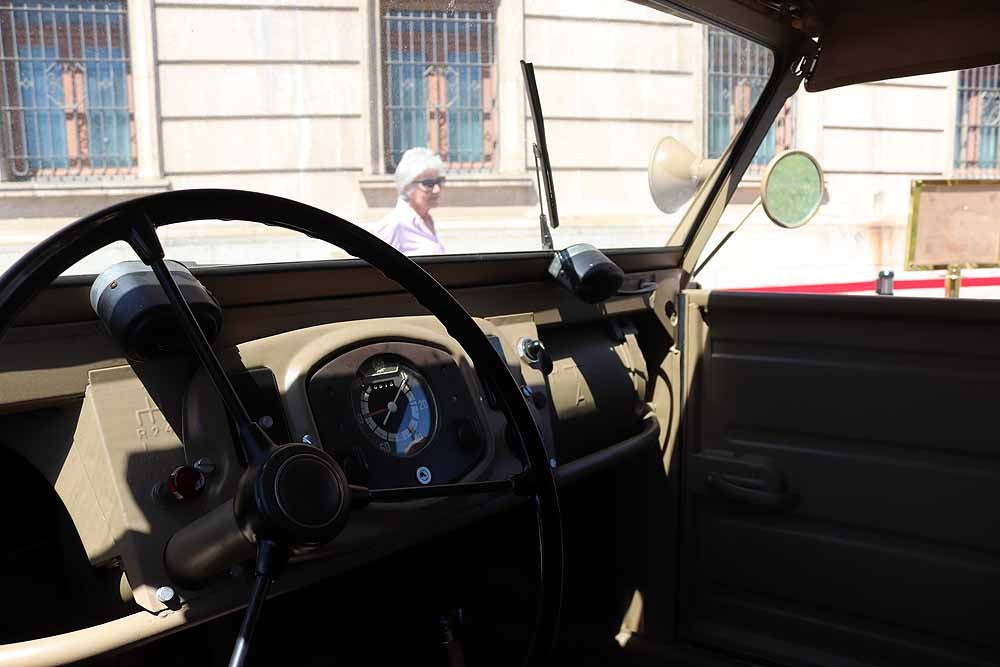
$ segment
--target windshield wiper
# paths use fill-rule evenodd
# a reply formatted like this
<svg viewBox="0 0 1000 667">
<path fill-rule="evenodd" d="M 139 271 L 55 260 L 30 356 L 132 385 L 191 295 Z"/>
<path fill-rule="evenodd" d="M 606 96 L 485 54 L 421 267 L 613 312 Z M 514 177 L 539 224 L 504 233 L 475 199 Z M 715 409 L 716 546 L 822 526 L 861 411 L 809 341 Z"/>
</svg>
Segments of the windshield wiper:
<svg viewBox="0 0 1000 667">
<path fill-rule="evenodd" d="M 542 182 L 544 182 L 544 197 L 548 210 L 552 229 L 558 228 L 559 223 L 551 169 L 544 129 L 544 120 L 532 63 L 521 60 L 522 71 L 524 79 L 526 92 L 530 106 L 536 141 L 533 145 L 536 170 L 536 178 L 539 182 L 539 193 L 542 194 Z M 540 195 L 540 213 L 539 217 L 542 247 L 546 250 L 553 250 L 554 246 Z"/>
</svg>

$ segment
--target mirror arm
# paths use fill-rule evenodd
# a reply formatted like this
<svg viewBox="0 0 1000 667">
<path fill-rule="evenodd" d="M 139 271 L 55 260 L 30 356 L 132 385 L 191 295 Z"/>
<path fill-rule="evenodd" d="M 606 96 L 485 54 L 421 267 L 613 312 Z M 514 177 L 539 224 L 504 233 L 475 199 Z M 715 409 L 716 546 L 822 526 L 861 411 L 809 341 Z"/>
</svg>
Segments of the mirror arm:
<svg viewBox="0 0 1000 667">
<path fill-rule="evenodd" d="M 736 227 L 728 233 L 712 251 L 709 255 L 694 271 L 692 275 L 692 279 L 697 276 L 728 241 L 743 225 L 757 209 L 761 205 L 762 201 L 761 197 L 757 197 L 753 205 Z"/>
</svg>

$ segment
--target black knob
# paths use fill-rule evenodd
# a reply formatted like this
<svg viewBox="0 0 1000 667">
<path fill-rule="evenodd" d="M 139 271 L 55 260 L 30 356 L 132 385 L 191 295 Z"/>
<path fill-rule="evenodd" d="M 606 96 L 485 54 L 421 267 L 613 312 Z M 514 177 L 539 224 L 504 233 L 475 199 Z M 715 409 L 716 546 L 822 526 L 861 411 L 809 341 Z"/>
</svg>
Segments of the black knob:
<svg viewBox="0 0 1000 667">
<path fill-rule="evenodd" d="M 522 338 L 519 344 L 519 350 L 522 357 L 531 367 L 540 371 L 545 375 L 549 375 L 553 369 L 553 363 L 551 357 L 540 340 L 529 338 Z"/>
</svg>

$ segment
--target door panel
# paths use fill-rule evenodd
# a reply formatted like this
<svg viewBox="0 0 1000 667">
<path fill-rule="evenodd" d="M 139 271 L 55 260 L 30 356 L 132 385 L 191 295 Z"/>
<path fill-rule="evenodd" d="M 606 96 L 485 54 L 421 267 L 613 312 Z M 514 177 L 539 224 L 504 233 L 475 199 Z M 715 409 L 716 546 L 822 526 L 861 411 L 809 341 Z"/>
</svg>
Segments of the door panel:
<svg viewBox="0 0 1000 667">
<path fill-rule="evenodd" d="M 695 362 L 685 425 L 682 567 L 681 634 L 691 641 L 788 664 L 995 664 L 1000 648 L 996 609 L 1000 609 L 1000 446 L 997 423 L 1000 388 L 1000 303 L 869 297 L 712 293 L 704 309 L 686 309 L 685 337 L 705 337 L 704 351 Z"/>
</svg>

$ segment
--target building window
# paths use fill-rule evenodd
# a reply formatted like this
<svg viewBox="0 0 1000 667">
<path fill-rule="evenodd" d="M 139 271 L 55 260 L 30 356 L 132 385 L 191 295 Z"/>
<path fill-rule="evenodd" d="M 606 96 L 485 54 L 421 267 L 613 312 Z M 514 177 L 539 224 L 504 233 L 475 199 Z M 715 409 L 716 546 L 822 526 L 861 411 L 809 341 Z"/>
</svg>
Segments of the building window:
<svg viewBox="0 0 1000 667">
<path fill-rule="evenodd" d="M 405 2 L 401 0 L 385 0 L 382 13 L 382 44 L 385 158 L 387 171 L 392 172 L 404 151 L 412 147 L 425 146 L 438 153 L 450 169 L 460 171 L 485 171 L 492 168 L 496 151 L 496 99 L 495 2 L 482 0 L 471 2 Z"/>
<path fill-rule="evenodd" d="M 125 0 L 4 0 L 0 6 L 0 87 L 3 91 L 0 130 L 4 161 L 3 177 L 10 180 L 82 178 L 129 174 L 137 167 Z"/>
<path fill-rule="evenodd" d="M 716 158 L 720 156 L 743 125 L 764 89 L 771 75 L 774 65 L 773 54 L 767 48 L 721 29 L 709 26 L 708 30 L 707 113 L 707 148 L 709 157 Z M 754 157 L 750 171 L 758 173 L 777 153 L 792 147 L 794 143 L 794 99 L 788 99 Z"/>
<path fill-rule="evenodd" d="M 1000 165 L 1000 156 L 998 152 L 998 140 L 1000 136 L 1000 64 L 959 71 L 956 123 L 954 168 L 963 176 L 993 176 Z"/>
</svg>

